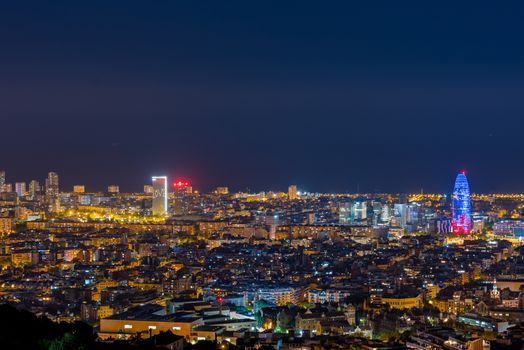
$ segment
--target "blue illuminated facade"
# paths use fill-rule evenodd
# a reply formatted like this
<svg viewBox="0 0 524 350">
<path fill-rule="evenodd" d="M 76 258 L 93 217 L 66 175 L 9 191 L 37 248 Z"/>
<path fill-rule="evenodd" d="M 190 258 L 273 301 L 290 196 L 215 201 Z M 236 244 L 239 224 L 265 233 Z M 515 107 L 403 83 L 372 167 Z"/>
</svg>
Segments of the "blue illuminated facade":
<svg viewBox="0 0 524 350">
<path fill-rule="evenodd" d="M 466 176 L 464 172 L 457 175 L 453 192 L 452 201 L 452 229 L 454 234 L 459 235 L 469 235 L 471 231 L 471 206 L 469 184 Z"/>
</svg>

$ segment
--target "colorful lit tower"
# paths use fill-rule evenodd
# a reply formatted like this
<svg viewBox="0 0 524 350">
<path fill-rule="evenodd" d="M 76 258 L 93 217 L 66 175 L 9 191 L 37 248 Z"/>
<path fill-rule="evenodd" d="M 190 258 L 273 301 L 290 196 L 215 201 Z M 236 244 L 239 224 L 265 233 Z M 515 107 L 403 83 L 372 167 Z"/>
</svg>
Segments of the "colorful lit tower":
<svg viewBox="0 0 524 350">
<path fill-rule="evenodd" d="M 464 171 L 457 175 L 454 188 L 452 200 L 452 229 L 454 234 L 459 235 L 469 235 L 471 230 L 471 210 L 470 193 L 468 181 Z"/>
</svg>

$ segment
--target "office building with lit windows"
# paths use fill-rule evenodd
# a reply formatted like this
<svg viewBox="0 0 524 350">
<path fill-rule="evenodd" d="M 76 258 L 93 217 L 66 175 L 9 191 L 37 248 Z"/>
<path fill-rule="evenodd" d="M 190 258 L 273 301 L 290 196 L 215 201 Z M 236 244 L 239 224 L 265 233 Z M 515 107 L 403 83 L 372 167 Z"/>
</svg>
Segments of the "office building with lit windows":
<svg viewBox="0 0 524 350">
<path fill-rule="evenodd" d="M 339 203 L 339 223 L 342 224 L 349 224 L 353 222 L 352 209 L 352 203 L 348 202 L 342 202 L 344 203 Z"/>
<path fill-rule="evenodd" d="M 18 197 L 24 197 L 26 193 L 26 183 L 24 182 L 18 182 L 16 183 L 15 184 L 15 192 L 16 192 Z"/>
<path fill-rule="evenodd" d="M 38 181 L 34 180 L 31 180 L 29 184 L 29 195 L 31 199 L 35 199 L 38 193 L 39 194 L 41 190 L 41 188 L 40 184 Z"/>
<path fill-rule="evenodd" d="M 56 212 L 60 211 L 60 205 L 59 182 L 59 178 L 57 173 L 53 172 L 49 172 L 46 181 L 46 186 L 45 193 L 46 199 L 48 206 L 50 212 Z"/>
<path fill-rule="evenodd" d="M 360 222 L 365 221 L 367 218 L 367 202 L 365 201 L 357 201 L 353 203 L 353 217 L 355 221 Z"/>
</svg>

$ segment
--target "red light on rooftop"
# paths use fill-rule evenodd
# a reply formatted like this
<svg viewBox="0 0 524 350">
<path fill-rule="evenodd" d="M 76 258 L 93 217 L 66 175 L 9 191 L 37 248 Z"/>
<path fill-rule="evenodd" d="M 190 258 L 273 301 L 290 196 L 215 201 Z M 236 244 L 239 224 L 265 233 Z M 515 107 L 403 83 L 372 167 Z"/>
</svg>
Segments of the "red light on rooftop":
<svg viewBox="0 0 524 350">
<path fill-rule="evenodd" d="M 188 187 L 192 184 L 188 181 L 182 180 L 178 180 L 174 182 L 173 183 L 173 187 L 177 188 L 181 188 Z"/>
</svg>

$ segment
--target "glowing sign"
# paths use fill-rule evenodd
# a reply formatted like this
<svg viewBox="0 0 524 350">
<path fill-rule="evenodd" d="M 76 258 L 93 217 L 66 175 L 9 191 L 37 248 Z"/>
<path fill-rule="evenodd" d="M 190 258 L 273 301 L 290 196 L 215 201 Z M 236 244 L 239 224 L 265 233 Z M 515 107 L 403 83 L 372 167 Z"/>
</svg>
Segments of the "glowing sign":
<svg viewBox="0 0 524 350">
<path fill-rule="evenodd" d="M 178 180 L 173 183 L 173 187 L 178 188 L 183 188 L 191 186 L 191 183 L 188 181 L 182 180 Z"/>
</svg>

